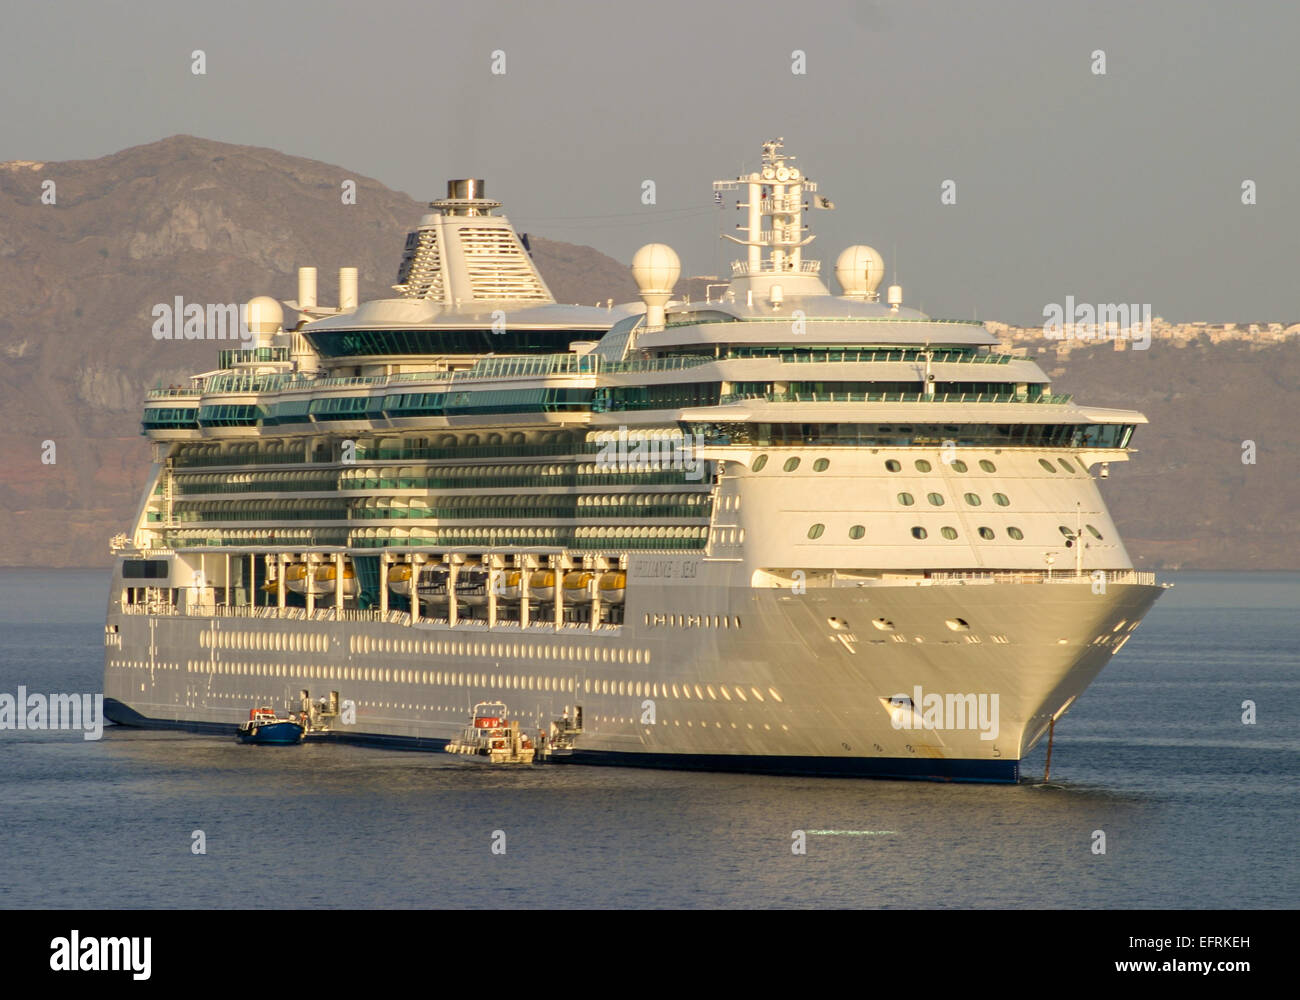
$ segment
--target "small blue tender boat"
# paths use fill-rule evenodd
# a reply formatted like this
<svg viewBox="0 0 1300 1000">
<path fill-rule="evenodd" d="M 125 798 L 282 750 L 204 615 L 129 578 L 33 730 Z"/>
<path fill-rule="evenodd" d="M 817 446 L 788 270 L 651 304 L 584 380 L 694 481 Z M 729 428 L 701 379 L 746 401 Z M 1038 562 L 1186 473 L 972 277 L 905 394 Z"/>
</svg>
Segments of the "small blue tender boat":
<svg viewBox="0 0 1300 1000">
<path fill-rule="evenodd" d="M 303 742 L 305 726 L 291 717 L 279 718 L 271 707 L 251 708 L 249 719 L 240 725 L 236 735 L 239 742 L 246 744 L 263 745 L 294 745 Z"/>
</svg>

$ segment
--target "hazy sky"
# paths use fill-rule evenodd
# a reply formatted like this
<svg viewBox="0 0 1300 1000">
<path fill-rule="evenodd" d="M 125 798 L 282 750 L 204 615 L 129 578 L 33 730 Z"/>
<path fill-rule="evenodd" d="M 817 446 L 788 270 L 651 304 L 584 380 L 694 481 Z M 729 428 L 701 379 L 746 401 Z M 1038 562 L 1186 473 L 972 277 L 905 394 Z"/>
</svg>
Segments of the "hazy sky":
<svg viewBox="0 0 1300 1000">
<path fill-rule="evenodd" d="M 718 232 L 733 232 L 740 213 L 713 207 L 710 183 L 756 165 L 761 141 L 777 134 L 838 209 L 808 215 L 826 273 L 844 245 L 869 242 L 897 269 L 907 303 L 937 315 L 1040 324 L 1044 304 L 1063 301 L 1148 303 L 1168 320 L 1300 320 L 1300 110 L 1300 5 L 1272 2 L 878 3 L 658 0 L 647 2 L 275 3 L 28 3 L 7 6 L 0 44 L 0 160 L 88 159 L 177 133 L 263 146 L 339 165 L 425 200 L 442 195 L 446 177 L 481 176 L 518 226 L 540 235 L 594 246 L 626 262 L 641 243 L 663 240 L 679 250 L 686 274 L 713 273 L 735 254 L 719 249 Z M 657 205 L 640 203 L 644 179 L 656 181 Z M 191 74 L 192 50 L 205 50 L 207 74 Z M 956 205 L 940 205 L 941 184 L 956 181 Z M 1255 181 L 1258 204 L 1242 205 L 1242 182 Z M 806 75 L 790 72 L 795 49 L 806 52 Z M 505 75 L 491 73 L 493 50 L 505 51 Z M 1097 49 L 1105 51 L 1105 76 L 1091 71 Z"/>
</svg>

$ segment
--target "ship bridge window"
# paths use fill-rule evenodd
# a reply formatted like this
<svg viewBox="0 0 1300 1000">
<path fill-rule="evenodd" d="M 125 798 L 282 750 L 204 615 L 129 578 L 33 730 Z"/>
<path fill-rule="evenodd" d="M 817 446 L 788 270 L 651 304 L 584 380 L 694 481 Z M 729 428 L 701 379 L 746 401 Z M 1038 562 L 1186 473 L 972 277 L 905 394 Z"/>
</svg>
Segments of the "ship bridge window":
<svg viewBox="0 0 1300 1000">
<path fill-rule="evenodd" d="M 161 579 L 168 577 L 168 565 L 166 560 L 156 560 L 128 559 L 123 562 L 123 579 Z"/>
<path fill-rule="evenodd" d="M 980 460 L 979 465 L 982 470 L 988 473 L 996 473 L 996 467 L 993 462 L 986 460 Z"/>
<path fill-rule="evenodd" d="M 1008 536 L 1015 540 L 1023 540 L 1024 536 L 1023 532 L 1020 528 L 1012 526 L 1006 529 Z"/>
<path fill-rule="evenodd" d="M 1041 467 L 1046 471 L 1050 473 L 1055 474 L 1057 470 L 1048 460 L 1040 458 L 1038 461 Z"/>
<path fill-rule="evenodd" d="M 901 463 L 896 460 L 890 459 L 885 462 L 886 470 L 892 472 L 897 472 L 901 471 Z"/>
</svg>

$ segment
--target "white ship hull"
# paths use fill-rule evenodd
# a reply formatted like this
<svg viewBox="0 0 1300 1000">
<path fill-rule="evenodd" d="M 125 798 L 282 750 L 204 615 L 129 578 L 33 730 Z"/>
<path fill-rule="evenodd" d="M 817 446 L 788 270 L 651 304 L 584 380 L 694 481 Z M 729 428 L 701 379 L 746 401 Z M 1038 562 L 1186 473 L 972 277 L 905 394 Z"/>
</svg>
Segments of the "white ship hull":
<svg viewBox="0 0 1300 1000">
<path fill-rule="evenodd" d="M 252 703 L 296 704 L 304 690 L 316 699 L 333 690 L 355 706 L 355 721 L 335 729 L 340 740 L 439 749 L 461 731 L 468 706 L 488 698 L 507 697 L 528 730 L 538 731 L 581 704 L 585 727 L 570 758 L 575 762 L 821 774 L 1015 781 L 1024 755 L 1103 667 L 1162 591 L 1154 585 L 1116 583 L 1099 595 L 1088 582 L 945 584 L 829 588 L 804 594 L 711 586 L 706 580 L 642 587 L 638 605 L 690 609 L 663 613 L 673 624 L 648 625 L 639 610 L 618 628 L 486 626 L 422 624 L 353 620 L 259 618 L 238 614 L 111 614 L 105 685 L 110 718 L 134 724 L 235 727 Z M 918 691 L 928 694 L 997 696 L 996 728 L 977 726 L 974 710 L 963 728 L 905 728 L 889 700 Z M 971 632 L 956 634 L 944 624 L 956 616 L 970 623 Z M 897 627 L 887 634 L 870 625 L 882 617 Z M 149 651 L 146 659 L 128 659 L 125 650 Z"/>
</svg>

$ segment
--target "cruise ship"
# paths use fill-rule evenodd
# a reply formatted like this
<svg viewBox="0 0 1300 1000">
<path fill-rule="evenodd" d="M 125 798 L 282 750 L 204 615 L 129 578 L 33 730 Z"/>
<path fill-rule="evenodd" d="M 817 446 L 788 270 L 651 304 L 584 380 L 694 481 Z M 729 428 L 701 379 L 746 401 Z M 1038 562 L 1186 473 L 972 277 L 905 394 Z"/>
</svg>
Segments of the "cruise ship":
<svg viewBox="0 0 1300 1000">
<path fill-rule="evenodd" d="M 834 294 L 807 253 L 809 208 L 831 207 L 777 139 L 765 143 L 756 170 L 713 184 L 742 214 L 731 280 L 690 299 L 673 297 L 681 266 L 670 246 L 648 243 L 631 263 L 641 302 L 578 307 L 556 303 L 523 240 L 478 180 L 455 180 L 407 236 L 391 297 L 358 303 L 356 269 L 341 269 L 337 307 L 318 303 L 316 269 L 300 268 L 296 300 L 259 296 L 247 305 L 249 340 L 187 386 L 150 391 L 142 418 L 154 462 L 133 525 L 112 541 L 116 562 L 106 623 L 105 714 L 117 724 L 232 733 L 253 705 L 310 710 L 314 730 L 344 742 L 438 750 L 460 734 L 475 703 L 507 700 L 528 733 L 562 733 L 553 759 L 570 763 L 995 782 L 1019 781 L 1021 762 L 1130 637 L 1163 588 L 1133 566 L 1097 488 L 1112 463 L 1128 460 L 1141 413 L 1089 406 L 1057 392 L 1031 358 L 1006 353 L 980 322 L 933 319 L 905 305 L 875 249 L 852 245 L 836 257 Z"/>
</svg>

